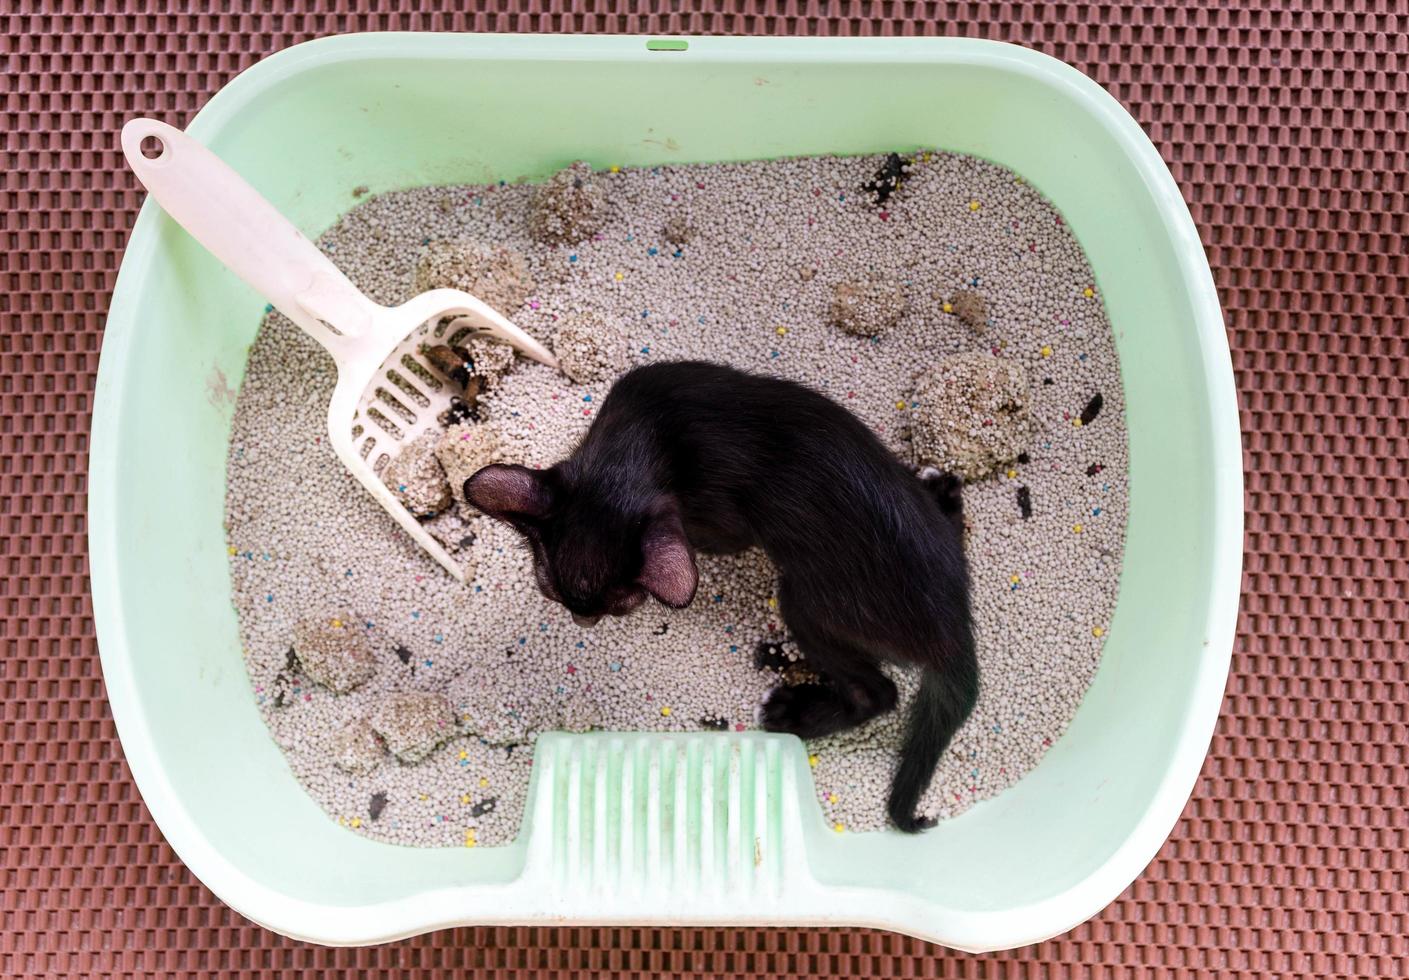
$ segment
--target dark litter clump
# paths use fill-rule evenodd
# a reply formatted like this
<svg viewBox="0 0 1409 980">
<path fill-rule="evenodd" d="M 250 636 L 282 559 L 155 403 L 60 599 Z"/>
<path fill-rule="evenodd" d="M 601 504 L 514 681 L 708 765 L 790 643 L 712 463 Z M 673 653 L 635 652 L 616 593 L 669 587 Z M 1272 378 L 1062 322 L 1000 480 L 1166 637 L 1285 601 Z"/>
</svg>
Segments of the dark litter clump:
<svg viewBox="0 0 1409 980">
<path fill-rule="evenodd" d="M 474 366 L 473 358 L 469 351 L 462 347 L 442 344 L 423 348 L 423 354 L 435 369 L 447 377 L 463 390 L 469 386 Z"/>
<path fill-rule="evenodd" d="M 781 671 L 790 666 L 792 662 L 786 655 L 781 643 L 765 641 L 758 644 L 755 650 L 754 663 L 757 670 L 772 670 Z"/>
<path fill-rule="evenodd" d="M 1017 491 L 1017 501 L 1023 520 L 1030 519 L 1032 512 L 1031 494 L 1029 488 L 1025 485 L 1019 487 Z"/>
<path fill-rule="evenodd" d="M 294 647 L 292 645 L 287 649 L 285 667 L 278 672 L 273 682 L 274 696 L 274 707 L 279 708 L 284 707 L 291 687 L 295 686 L 295 677 L 298 670 L 298 662 Z"/>
<path fill-rule="evenodd" d="M 387 793 L 383 792 L 377 792 L 371 796 L 369 803 L 368 812 L 370 820 L 374 821 L 378 820 L 388 801 Z"/>
<path fill-rule="evenodd" d="M 395 648 L 395 653 L 403 664 L 409 664 L 412 656 L 412 651 L 408 648 L 404 646 L 399 646 Z"/>
<path fill-rule="evenodd" d="M 491 797 L 473 805 L 470 812 L 471 817 L 477 818 L 493 812 L 497 805 L 497 797 Z"/>
<path fill-rule="evenodd" d="M 1053 378 L 1049 377 L 1044 377 L 1043 382 L 1042 382 L 1044 386 L 1049 386 L 1054 384 Z"/>
<path fill-rule="evenodd" d="M 872 180 L 863 185 L 863 190 L 875 194 L 875 204 L 884 205 L 888 199 L 900 186 L 907 168 L 907 162 L 897 153 L 889 153 L 882 165 L 876 172 Z"/>
<path fill-rule="evenodd" d="M 726 719 L 716 718 L 700 718 L 698 722 L 701 727 L 709 730 L 722 731 L 727 729 L 728 725 Z"/>
<path fill-rule="evenodd" d="M 1028 464 L 1031 460 L 1030 455 L 1026 452 L 1022 452 L 1017 457 L 1017 462 L 1020 464 Z"/>
<path fill-rule="evenodd" d="M 457 396 L 453 396 L 449 407 L 438 416 L 438 420 L 442 427 L 449 428 L 456 425 L 471 421 L 479 421 L 480 415 L 477 404 L 469 402 Z"/>
<path fill-rule="evenodd" d="M 1087 468 L 1086 473 L 1087 476 L 1094 476 L 1101 472 L 1104 467 L 1098 463 L 1093 463 Z"/>
<path fill-rule="evenodd" d="M 1098 416 L 1104 404 L 1104 400 L 1101 393 L 1097 391 L 1092 397 L 1080 415 L 1080 420 L 1083 426 L 1088 425 Z"/>
</svg>

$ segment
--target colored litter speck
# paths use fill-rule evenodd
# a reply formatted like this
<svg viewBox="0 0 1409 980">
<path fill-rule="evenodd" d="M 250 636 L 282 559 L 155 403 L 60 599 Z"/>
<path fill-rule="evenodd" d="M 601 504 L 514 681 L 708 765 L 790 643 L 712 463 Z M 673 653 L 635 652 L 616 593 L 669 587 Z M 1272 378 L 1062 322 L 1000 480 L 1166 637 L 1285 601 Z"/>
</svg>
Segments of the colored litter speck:
<svg viewBox="0 0 1409 980">
<path fill-rule="evenodd" d="M 461 804 L 469 804 L 471 799 L 470 794 L 462 794 L 461 799 Z"/>
<path fill-rule="evenodd" d="M 1092 298 L 1095 294 L 1094 295 L 1094 290 L 1090 287 L 1086 287 L 1083 291 L 1083 296 L 1088 299 Z"/>
<path fill-rule="evenodd" d="M 980 209 L 980 202 L 977 200 L 971 200 L 969 204 L 969 210 L 974 213 Z"/>
<path fill-rule="evenodd" d="M 1092 628 L 1092 635 L 1098 639 L 1104 635 L 1104 630 L 1101 626 L 1097 626 Z"/>
<path fill-rule="evenodd" d="M 1014 574 L 1010 576 L 1010 583 L 1016 584 L 1020 582 L 1020 575 Z"/>
<path fill-rule="evenodd" d="M 1039 352 L 1041 357 L 1046 358 L 1050 358 L 1053 352 L 1051 345 L 1044 345 Z"/>
<path fill-rule="evenodd" d="M 814 768 L 818 765 L 819 757 L 815 754 L 811 754 L 808 758 L 809 766 Z"/>
<path fill-rule="evenodd" d="M 238 554 L 238 549 L 231 545 L 228 549 L 228 553 L 233 556 Z"/>
<path fill-rule="evenodd" d="M 271 604 L 274 600 L 273 594 L 268 594 L 266 597 L 266 601 Z"/>
<path fill-rule="evenodd" d="M 611 173 L 615 174 L 620 173 L 620 167 L 616 165 L 612 165 L 609 169 Z"/>
<path fill-rule="evenodd" d="M 468 752 L 465 750 L 461 750 L 459 753 L 459 759 L 464 760 L 468 759 Z"/>
<path fill-rule="evenodd" d="M 464 844 L 465 847 L 470 848 L 477 846 L 475 831 L 471 828 L 467 828 L 465 831 Z"/>
<path fill-rule="evenodd" d="M 1092 511 L 1092 516 L 1099 516 L 1101 512 L 1101 507 L 1094 507 Z"/>
<path fill-rule="evenodd" d="M 833 792 L 828 794 L 828 803 L 835 804 L 838 800 L 837 793 Z"/>
<path fill-rule="evenodd" d="M 614 274 L 614 279 L 619 282 L 624 279 L 624 274 L 619 271 Z"/>
<path fill-rule="evenodd" d="M 609 665 L 609 670 L 612 672 L 620 672 L 622 665 L 618 662 L 611 662 Z"/>
<path fill-rule="evenodd" d="M 778 601 L 776 597 L 771 597 L 767 600 L 767 604 L 770 609 L 777 609 L 778 605 Z"/>
<path fill-rule="evenodd" d="M 489 785 L 489 781 L 486 777 L 481 777 L 479 781 L 479 788 L 487 788 Z"/>
<path fill-rule="evenodd" d="M 1078 524 L 1073 525 L 1073 533 L 1082 533 L 1083 529 L 1083 525 L 1078 523 Z"/>
<path fill-rule="evenodd" d="M 1018 474 L 1015 469 L 1009 469 L 1005 475 L 1010 479 L 1016 478 Z"/>
<path fill-rule="evenodd" d="M 578 257 L 575 253 L 569 256 L 569 263 L 575 263 L 578 261 Z"/>
<path fill-rule="evenodd" d="M 788 328 L 780 325 L 775 328 L 775 332 L 780 336 L 785 336 L 788 332 Z"/>
<path fill-rule="evenodd" d="M 907 407 L 905 401 L 901 400 L 897 400 L 895 403 L 896 410 L 903 410 Z"/>
<path fill-rule="evenodd" d="M 660 712 L 662 716 L 668 717 L 672 714 L 670 706 L 664 706 L 660 708 Z"/>
<path fill-rule="evenodd" d="M 354 829 L 360 827 L 362 822 L 360 817 L 355 817 L 350 820 L 350 824 Z"/>
<path fill-rule="evenodd" d="M 643 354 L 649 355 L 651 351 L 650 346 L 646 346 L 641 348 L 640 352 Z"/>
<path fill-rule="evenodd" d="M 840 833 L 844 832 L 845 828 L 842 822 L 835 823 L 833 828 L 835 832 Z"/>
</svg>

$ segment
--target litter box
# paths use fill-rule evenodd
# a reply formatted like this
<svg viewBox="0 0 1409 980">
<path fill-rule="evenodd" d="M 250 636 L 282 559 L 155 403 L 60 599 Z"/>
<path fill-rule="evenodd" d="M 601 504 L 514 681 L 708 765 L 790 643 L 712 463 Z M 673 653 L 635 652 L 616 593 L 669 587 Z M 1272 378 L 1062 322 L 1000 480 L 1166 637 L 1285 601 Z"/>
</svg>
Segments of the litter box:
<svg viewBox="0 0 1409 980">
<path fill-rule="evenodd" d="M 222 525 L 226 446 L 235 395 L 265 304 L 148 201 L 132 232 L 109 314 L 94 406 L 90 500 L 93 603 L 106 685 L 130 767 L 159 828 L 192 871 L 232 908 L 279 933 L 329 944 L 368 944 L 461 924 L 871 925 L 974 951 L 1028 944 L 1067 930 L 1100 910 L 1137 876 L 1170 832 L 1197 778 L 1219 709 L 1228 668 L 1240 581 L 1242 491 L 1239 434 L 1230 358 L 1212 278 L 1194 226 L 1171 176 L 1137 123 L 1102 88 L 1064 64 L 1020 47 L 960 39 L 859 40 L 403 35 L 342 36 L 299 45 L 256 64 L 217 94 L 188 127 L 311 236 L 331 224 L 363 185 L 373 193 L 419 185 L 541 178 L 578 157 L 604 167 L 937 147 L 986 157 L 1015 169 L 1058 205 L 1088 253 L 1114 327 L 1126 392 L 1131 461 L 1128 541 L 1119 597 L 1099 671 L 1069 730 L 1020 784 L 921 835 L 835 833 L 821 815 L 801 741 L 759 733 L 543 735 L 523 826 L 514 844 L 500 848 L 414 849 L 368 841 L 338 826 L 300 789 L 257 712 L 240 653 Z"/>
</svg>

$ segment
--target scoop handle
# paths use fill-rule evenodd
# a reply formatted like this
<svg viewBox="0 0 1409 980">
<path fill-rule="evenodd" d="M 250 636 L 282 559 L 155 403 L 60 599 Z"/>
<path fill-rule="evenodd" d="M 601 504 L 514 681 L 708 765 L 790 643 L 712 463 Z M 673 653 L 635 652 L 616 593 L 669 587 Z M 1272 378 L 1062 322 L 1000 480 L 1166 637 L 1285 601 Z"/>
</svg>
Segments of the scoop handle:
<svg viewBox="0 0 1409 980">
<path fill-rule="evenodd" d="M 377 309 L 318 248 L 219 157 L 185 133 L 156 119 L 138 118 L 124 124 L 120 143 L 129 166 L 159 205 L 197 241 L 339 359 L 344 340 L 364 333 Z M 161 151 L 151 158 L 143 153 L 142 143 L 154 136 Z"/>
</svg>

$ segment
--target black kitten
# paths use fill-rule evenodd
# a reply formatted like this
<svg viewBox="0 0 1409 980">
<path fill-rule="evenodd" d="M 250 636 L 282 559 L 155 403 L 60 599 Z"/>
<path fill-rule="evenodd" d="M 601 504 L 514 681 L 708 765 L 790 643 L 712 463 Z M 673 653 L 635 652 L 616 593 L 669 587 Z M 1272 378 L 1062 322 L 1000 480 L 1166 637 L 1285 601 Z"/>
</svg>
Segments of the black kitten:
<svg viewBox="0 0 1409 980">
<path fill-rule="evenodd" d="M 702 362 L 677 362 L 637 368 L 618 379 L 581 444 L 568 459 L 542 472 L 515 465 L 489 465 L 465 482 L 464 494 L 476 507 L 520 530 L 533 549 L 537 582 L 546 596 L 565 605 L 581 625 L 632 611 L 650 595 L 672 608 L 689 605 L 697 587 L 694 552 L 730 553 L 760 546 L 779 568 L 781 616 L 811 668 L 824 682 L 773 688 L 762 707 L 763 727 L 812 739 L 858 725 L 896 706 L 897 689 L 878 664 L 883 660 L 919 666 L 924 671 L 887 805 L 891 820 L 910 833 L 930 825 L 916 816 L 916 807 L 946 746 L 977 700 L 978 676 L 971 622 L 958 481 L 944 474 L 917 480 L 857 417 L 821 394 L 800 385 Z"/>
</svg>

